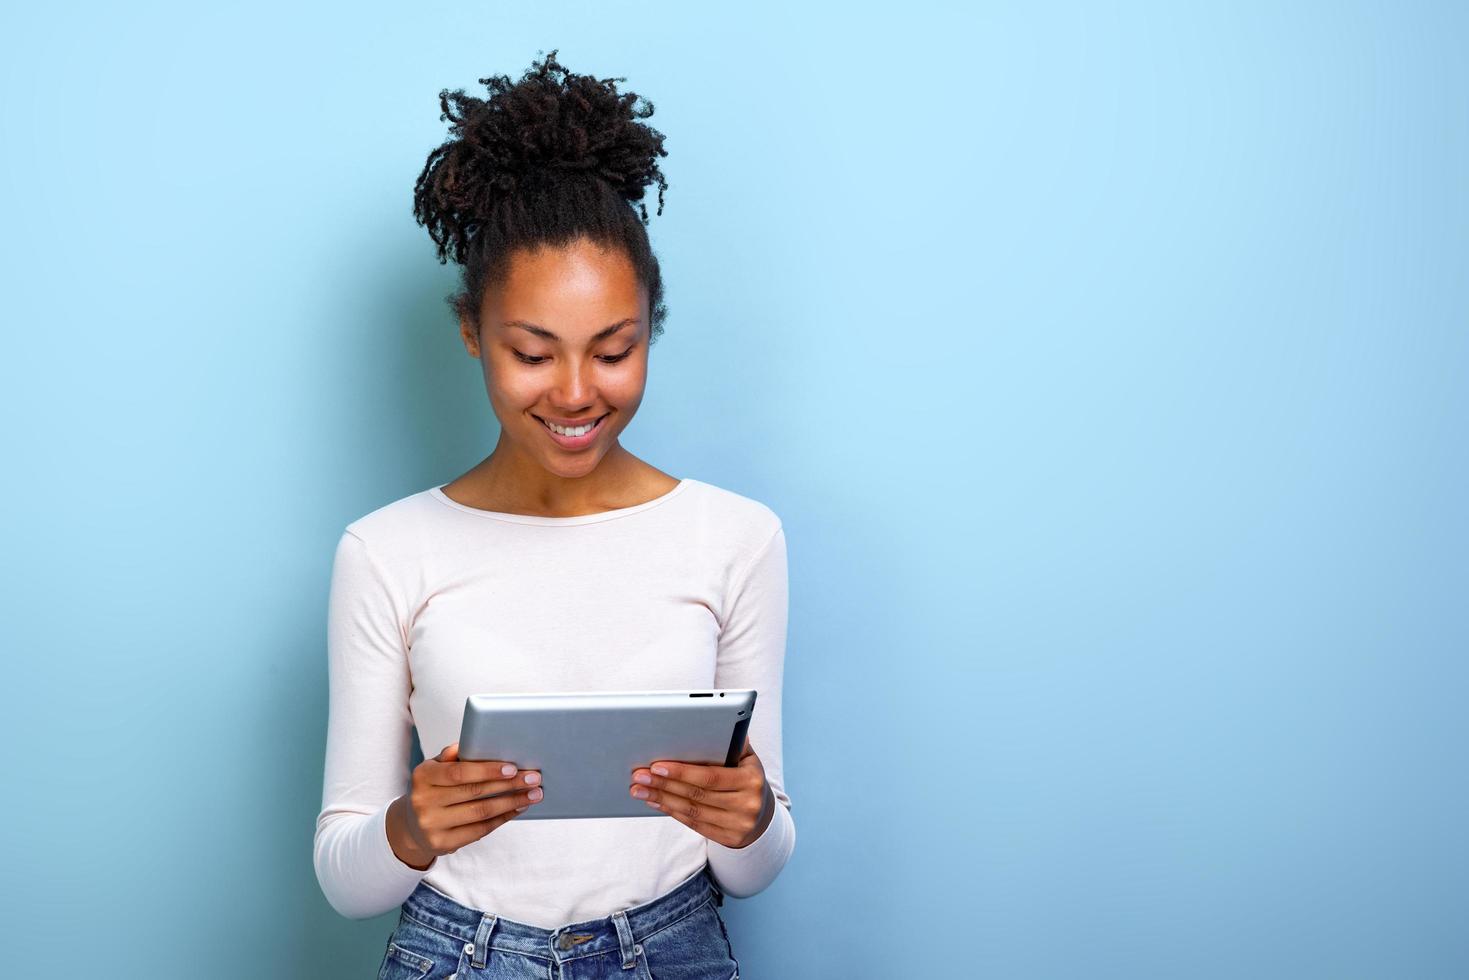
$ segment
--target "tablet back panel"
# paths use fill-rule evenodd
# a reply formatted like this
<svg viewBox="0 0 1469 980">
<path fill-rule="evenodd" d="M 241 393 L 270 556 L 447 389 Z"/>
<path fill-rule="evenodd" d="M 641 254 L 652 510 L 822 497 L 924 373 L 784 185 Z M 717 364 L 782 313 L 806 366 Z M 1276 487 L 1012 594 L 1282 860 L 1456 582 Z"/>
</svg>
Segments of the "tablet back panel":
<svg viewBox="0 0 1469 980">
<path fill-rule="evenodd" d="M 501 760 L 542 772 L 543 799 L 516 816 L 514 820 L 579 818 L 669 816 L 629 794 L 633 770 L 662 759 L 710 765 L 736 766 L 743 748 L 758 692 L 748 689 L 717 689 L 709 691 L 647 691 L 472 695 L 466 701 L 458 757 L 469 760 Z"/>
</svg>

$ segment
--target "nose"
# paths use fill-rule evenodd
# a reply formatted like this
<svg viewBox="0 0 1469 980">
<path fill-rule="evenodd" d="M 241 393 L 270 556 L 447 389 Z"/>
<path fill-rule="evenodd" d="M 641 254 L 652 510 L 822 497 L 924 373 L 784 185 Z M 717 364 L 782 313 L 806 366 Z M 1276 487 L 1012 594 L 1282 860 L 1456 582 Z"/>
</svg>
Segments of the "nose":
<svg viewBox="0 0 1469 980">
<path fill-rule="evenodd" d="M 564 414 L 573 416 L 591 405 L 594 400 L 594 392 L 589 378 L 590 368 L 576 363 L 574 358 L 567 358 L 562 361 L 552 393 L 553 401 Z"/>
</svg>

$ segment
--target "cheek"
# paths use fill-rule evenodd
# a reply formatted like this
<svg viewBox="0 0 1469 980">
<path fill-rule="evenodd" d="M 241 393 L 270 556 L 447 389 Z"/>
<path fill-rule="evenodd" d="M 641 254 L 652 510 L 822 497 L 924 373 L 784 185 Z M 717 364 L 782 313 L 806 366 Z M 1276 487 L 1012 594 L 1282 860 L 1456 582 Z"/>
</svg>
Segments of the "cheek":
<svg viewBox="0 0 1469 980">
<path fill-rule="evenodd" d="M 618 373 L 608 378 L 603 387 L 603 391 L 608 401 L 620 407 L 634 406 L 639 403 L 645 390 L 646 378 L 646 365 L 639 365 Z"/>
<path fill-rule="evenodd" d="M 494 369 L 487 373 L 487 384 L 493 401 L 501 405 L 513 408 L 532 405 L 539 401 L 543 394 L 543 385 L 537 378 L 520 371 L 501 369 Z"/>
<path fill-rule="evenodd" d="M 639 403 L 643 395 L 644 387 L 642 377 L 620 379 L 603 387 L 603 393 L 607 402 L 620 408 L 626 409 Z"/>
</svg>

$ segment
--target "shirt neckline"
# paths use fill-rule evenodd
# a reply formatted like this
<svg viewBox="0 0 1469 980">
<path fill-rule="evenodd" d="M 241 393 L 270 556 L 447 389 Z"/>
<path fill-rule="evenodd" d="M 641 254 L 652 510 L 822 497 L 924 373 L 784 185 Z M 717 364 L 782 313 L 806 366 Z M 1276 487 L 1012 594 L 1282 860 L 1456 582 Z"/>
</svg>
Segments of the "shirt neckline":
<svg viewBox="0 0 1469 980">
<path fill-rule="evenodd" d="M 666 493 L 639 504 L 585 515 L 559 516 L 532 515 L 492 511 L 468 506 L 453 500 L 443 492 L 442 485 L 431 487 L 427 493 L 450 508 L 479 517 L 521 524 L 545 526 L 570 526 L 597 523 L 632 515 L 655 507 L 675 497 L 696 480 L 685 477 Z"/>
</svg>

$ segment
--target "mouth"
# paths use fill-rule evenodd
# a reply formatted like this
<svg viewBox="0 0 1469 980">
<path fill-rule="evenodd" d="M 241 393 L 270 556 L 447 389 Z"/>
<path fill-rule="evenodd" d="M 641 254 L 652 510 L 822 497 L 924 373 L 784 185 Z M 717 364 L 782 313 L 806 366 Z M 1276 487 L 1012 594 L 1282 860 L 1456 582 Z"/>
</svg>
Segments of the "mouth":
<svg viewBox="0 0 1469 980">
<path fill-rule="evenodd" d="M 546 419 L 533 415 L 541 424 L 544 431 L 562 448 L 575 449 L 588 445 L 596 439 L 601 427 L 609 412 L 597 417 L 589 423 L 583 423 L 579 426 L 571 427 L 558 426 L 554 428 Z M 569 433 L 581 433 L 575 435 Z"/>
</svg>

